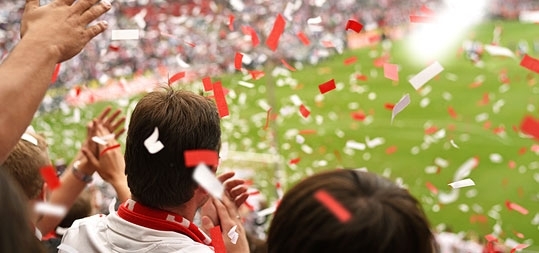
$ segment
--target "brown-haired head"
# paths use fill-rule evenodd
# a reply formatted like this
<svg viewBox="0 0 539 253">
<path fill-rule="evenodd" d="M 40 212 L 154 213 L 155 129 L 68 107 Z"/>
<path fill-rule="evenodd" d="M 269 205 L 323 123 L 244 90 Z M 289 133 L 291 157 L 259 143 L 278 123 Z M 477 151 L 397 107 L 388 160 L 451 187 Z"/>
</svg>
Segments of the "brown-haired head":
<svg viewBox="0 0 539 253">
<path fill-rule="evenodd" d="M 221 137 L 220 120 L 217 109 L 213 100 L 188 91 L 174 90 L 169 87 L 164 90 L 156 91 L 146 94 L 138 103 L 132 114 L 127 133 L 125 157 L 128 185 L 134 199 L 149 207 L 162 209 L 179 206 L 192 198 L 197 184 L 192 178 L 193 168 L 185 167 L 184 151 L 188 150 L 205 149 L 218 151 Z M 163 149 L 154 154 L 150 154 L 143 143 L 154 131 L 157 126 L 159 133 L 159 141 L 164 145 Z"/>
<path fill-rule="evenodd" d="M 409 192 L 390 181 L 373 173 L 345 169 L 325 172 L 313 175 L 298 183 L 285 194 L 277 210 L 270 226 L 268 237 L 268 252 L 371 252 L 429 253 L 434 252 L 434 238 L 427 219 L 419 203 Z M 313 196 L 318 190 L 324 190 L 351 213 L 351 217 L 347 222 L 342 222 L 324 205 Z"/>
<path fill-rule="evenodd" d="M 46 140 L 40 135 L 27 132 L 26 134 L 31 141 L 24 139 L 19 140 L 19 141 L 13 149 L 6 160 L 2 165 L 2 169 L 12 176 L 19 185 L 26 196 L 30 199 L 34 199 L 39 196 L 42 192 L 44 181 L 39 170 L 43 167 L 51 164 L 48 154 Z M 37 145 L 35 145 L 34 141 L 37 141 Z"/>
</svg>

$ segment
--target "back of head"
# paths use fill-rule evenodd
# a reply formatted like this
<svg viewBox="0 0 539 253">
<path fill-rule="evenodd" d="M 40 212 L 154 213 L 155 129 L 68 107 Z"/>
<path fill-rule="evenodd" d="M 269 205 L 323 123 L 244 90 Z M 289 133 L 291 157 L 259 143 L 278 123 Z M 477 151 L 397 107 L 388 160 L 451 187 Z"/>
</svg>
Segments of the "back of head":
<svg viewBox="0 0 539 253">
<path fill-rule="evenodd" d="M 218 150 L 221 136 L 220 119 L 214 102 L 208 98 L 186 91 L 167 89 L 148 93 L 138 103 L 132 114 L 128 129 L 127 135 L 125 156 L 128 184 L 134 199 L 149 207 L 162 208 L 179 206 L 191 199 L 197 184 L 192 178 L 193 168 L 185 168 L 184 151 L 189 150 L 201 149 Z M 164 145 L 163 149 L 154 154 L 150 154 L 143 143 L 154 131 L 157 126 L 159 134 L 158 140 Z"/>
<path fill-rule="evenodd" d="M 268 252 L 369 252 L 429 253 L 434 251 L 434 241 L 428 222 L 418 201 L 406 190 L 399 187 L 390 181 L 373 173 L 350 170 L 333 170 L 308 177 L 289 190 L 283 197 L 271 223 L 268 236 Z M 314 194 L 320 190 L 325 191 L 350 212 L 351 218 L 343 223 L 324 205 L 315 198 Z"/>
<path fill-rule="evenodd" d="M 47 152 L 47 145 L 43 137 L 39 135 L 31 133 L 25 133 L 22 138 L 15 146 L 2 166 L 2 169 L 12 176 L 19 185 L 28 199 L 34 199 L 41 193 L 44 182 L 39 170 L 44 166 L 51 164 Z"/>
<path fill-rule="evenodd" d="M 2 224 L 0 227 L 0 252 L 45 252 L 31 227 L 32 225 L 27 210 L 27 205 L 17 184 L 10 175 L 3 170 L 0 170 L 0 203 L 2 203 L 2 208 L 0 208 L 0 217 L 2 217 Z"/>
</svg>

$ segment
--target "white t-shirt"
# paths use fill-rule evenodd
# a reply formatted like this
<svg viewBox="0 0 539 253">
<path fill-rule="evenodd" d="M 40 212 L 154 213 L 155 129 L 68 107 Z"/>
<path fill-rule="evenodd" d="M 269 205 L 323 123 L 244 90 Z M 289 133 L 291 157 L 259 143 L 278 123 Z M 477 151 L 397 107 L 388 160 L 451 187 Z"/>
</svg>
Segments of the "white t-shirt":
<svg viewBox="0 0 539 253">
<path fill-rule="evenodd" d="M 107 216 L 101 215 L 96 215 L 75 221 L 65 234 L 59 247 L 59 252 L 74 253 L 79 252 L 83 253 L 98 252 L 116 252 L 120 253 L 127 252 L 131 253 L 144 252 L 167 252 L 212 253 L 215 251 L 210 247 L 194 241 L 189 236 L 175 232 L 169 231 L 162 231 L 148 228 L 134 224 L 125 220 L 118 216 L 116 212 L 113 212 Z"/>
</svg>

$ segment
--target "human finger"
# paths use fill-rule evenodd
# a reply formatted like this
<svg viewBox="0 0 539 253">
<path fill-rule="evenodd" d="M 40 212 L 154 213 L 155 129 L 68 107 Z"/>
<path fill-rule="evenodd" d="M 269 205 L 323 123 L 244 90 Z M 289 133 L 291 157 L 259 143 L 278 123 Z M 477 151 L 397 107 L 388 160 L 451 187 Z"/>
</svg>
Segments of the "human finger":
<svg viewBox="0 0 539 253">
<path fill-rule="evenodd" d="M 249 195 L 248 193 L 243 193 L 239 195 L 237 195 L 239 196 L 234 199 L 234 205 L 235 203 L 236 207 L 240 207 L 243 203 L 244 204 L 247 199 L 248 199 Z"/>
<path fill-rule="evenodd" d="M 103 123 L 110 131 L 113 124 L 113 120 L 114 122 L 118 116 L 119 116 L 122 111 L 119 109 L 117 109 L 112 115 L 108 116 Z"/>
<path fill-rule="evenodd" d="M 115 132 L 115 139 L 118 139 L 120 135 L 121 136 L 126 130 L 125 128 L 121 128 L 116 134 Z"/>
<path fill-rule="evenodd" d="M 86 158 L 86 159 L 94 168 L 98 168 L 99 166 L 99 162 L 98 160 L 92 152 L 87 148 L 83 147 L 81 150 L 83 154 Z"/>
<path fill-rule="evenodd" d="M 81 21 L 88 24 L 106 12 L 111 8 L 111 4 L 110 2 L 106 0 L 102 0 L 99 4 L 96 4 L 90 7 L 82 13 L 80 17 Z"/>
<path fill-rule="evenodd" d="M 100 122 L 103 122 L 111 110 L 112 108 L 109 106 L 107 106 L 100 114 L 96 119 Z"/>
<path fill-rule="evenodd" d="M 88 27 L 85 32 L 86 37 L 87 41 L 91 41 L 90 40 L 106 30 L 108 27 L 108 23 L 105 21 L 101 21 L 96 24 Z"/>
<path fill-rule="evenodd" d="M 82 14 L 83 13 L 100 1 L 101 0 L 79 0 L 72 4 L 73 11 L 76 13 Z M 72 1 L 70 0 L 62 0 L 65 2 Z"/>
<path fill-rule="evenodd" d="M 223 183 L 227 180 L 231 178 L 235 175 L 235 172 L 231 171 L 227 172 L 226 172 L 218 176 L 217 177 L 219 181 Z"/>
</svg>

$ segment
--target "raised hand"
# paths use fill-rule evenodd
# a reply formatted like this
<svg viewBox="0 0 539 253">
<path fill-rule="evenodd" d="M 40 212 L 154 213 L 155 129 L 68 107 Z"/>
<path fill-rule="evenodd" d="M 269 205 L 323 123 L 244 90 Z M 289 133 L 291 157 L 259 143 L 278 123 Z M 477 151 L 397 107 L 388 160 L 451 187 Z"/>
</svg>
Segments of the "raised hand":
<svg viewBox="0 0 539 253">
<path fill-rule="evenodd" d="M 226 195 L 222 197 L 222 201 L 213 197 L 211 199 L 208 203 L 213 206 L 218 216 L 218 220 L 226 250 L 226 252 L 235 253 L 249 252 L 249 247 L 245 231 L 236 206 Z M 215 227 L 216 225 L 210 217 L 203 215 L 201 219 L 203 231 L 208 231 Z M 238 235 L 237 241 L 233 241 L 228 235 L 231 230 L 235 231 Z"/>
<path fill-rule="evenodd" d="M 37 47 L 41 47 L 48 51 L 59 62 L 67 60 L 78 54 L 87 43 L 93 38 L 104 31 L 108 25 L 105 21 L 98 22 L 92 25 L 91 23 L 111 8 L 111 4 L 106 0 L 99 2 L 99 0 L 56 0 L 44 6 L 39 6 L 39 0 L 27 0 L 22 18 L 21 27 L 21 37 L 33 44 Z"/>
</svg>

